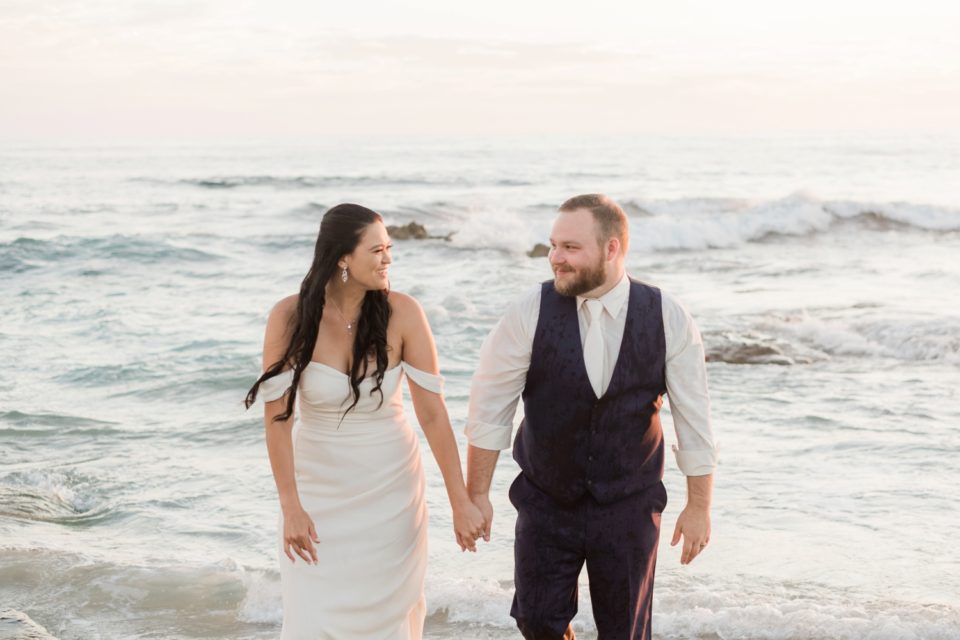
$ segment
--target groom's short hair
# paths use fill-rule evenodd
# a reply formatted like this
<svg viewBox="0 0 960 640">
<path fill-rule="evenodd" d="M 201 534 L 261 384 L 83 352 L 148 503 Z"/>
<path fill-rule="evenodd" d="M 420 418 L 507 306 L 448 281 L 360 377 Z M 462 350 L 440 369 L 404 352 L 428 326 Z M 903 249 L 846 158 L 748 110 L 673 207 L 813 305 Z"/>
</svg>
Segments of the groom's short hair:
<svg viewBox="0 0 960 640">
<path fill-rule="evenodd" d="M 625 256 L 629 242 L 629 229 L 627 216 L 621 207 L 611 198 L 603 194 L 586 194 L 573 197 L 565 201 L 559 208 L 559 212 L 570 212 L 580 209 L 590 210 L 597 224 L 598 234 L 598 241 L 602 246 L 611 237 L 619 238 L 623 253 Z"/>
</svg>

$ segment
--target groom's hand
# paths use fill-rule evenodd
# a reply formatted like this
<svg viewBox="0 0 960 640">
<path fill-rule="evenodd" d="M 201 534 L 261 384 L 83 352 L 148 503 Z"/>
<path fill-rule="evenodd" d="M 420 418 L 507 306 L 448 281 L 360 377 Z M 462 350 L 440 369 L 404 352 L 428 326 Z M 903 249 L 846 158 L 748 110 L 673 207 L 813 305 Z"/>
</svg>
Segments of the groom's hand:
<svg viewBox="0 0 960 640">
<path fill-rule="evenodd" d="M 676 546 L 683 537 L 683 549 L 681 557 L 681 564 L 685 565 L 690 563 L 709 544 L 710 532 L 710 521 L 709 508 L 688 505 L 683 510 L 677 520 L 671 546 Z"/>
<path fill-rule="evenodd" d="M 484 526 L 482 536 L 486 543 L 490 541 L 493 513 L 493 508 L 487 493 L 483 494 L 470 496 L 472 501 L 480 511 L 484 519 Z"/>
</svg>

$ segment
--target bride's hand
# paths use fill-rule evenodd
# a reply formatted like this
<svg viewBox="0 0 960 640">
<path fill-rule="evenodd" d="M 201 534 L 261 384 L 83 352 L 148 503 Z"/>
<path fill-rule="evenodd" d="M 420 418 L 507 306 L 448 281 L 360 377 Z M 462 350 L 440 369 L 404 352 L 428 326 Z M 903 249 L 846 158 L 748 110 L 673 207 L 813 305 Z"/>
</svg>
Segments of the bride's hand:
<svg viewBox="0 0 960 640">
<path fill-rule="evenodd" d="M 464 550 L 476 551 L 476 540 L 481 537 L 485 526 L 484 518 L 480 510 L 471 501 L 467 500 L 461 504 L 453 505 L 453 522 L 458 545 Z"/>
<path fill-rule="evenodd" d="M 290 558 L 291 562 L 296 562 L 291 549 L 308 564 L 317 564 L 317 555 L 314 543 L 320 543 L 313 521 L 304 509 L 298 508 L 284 513 L 283 551 Z"/>
</svg>

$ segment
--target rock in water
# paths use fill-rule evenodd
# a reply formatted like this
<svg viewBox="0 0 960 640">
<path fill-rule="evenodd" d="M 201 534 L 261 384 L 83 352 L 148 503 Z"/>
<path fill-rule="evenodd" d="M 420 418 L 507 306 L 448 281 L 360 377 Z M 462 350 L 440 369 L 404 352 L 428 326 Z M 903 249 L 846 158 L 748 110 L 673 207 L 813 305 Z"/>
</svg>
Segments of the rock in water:
<svg viewBox="0 0 960 640">
<path fill-rule="evenodd" d="M 527 252 L 527 255 L 532 258 L 545 257 L 549 255 L 550 248 L 548 246 L 541 243 L 537 243 L 531 250 Z"/>
<path fill-rule="evenodd" d="M 416 240 L 427 239 L 438 239 L 450 241 L 455 232 L 451 232 L 445 236 L 430 235 L 427 231 L 424 226 L 414 221 L 404 225 L 391 225 L 387 226 L 388 233 L 393 240 L 407 240 L 412 239 Z"/>
<path fill-rule="evenodd" d="M 411 222 L 406 225 L 399 226 L 397 225 L 391 225 L 386 228 L 391 238 L 398 240 L 419 239 L 427 239 L 429 236 L 424 226 L 415 222 Z"/>
</svg>

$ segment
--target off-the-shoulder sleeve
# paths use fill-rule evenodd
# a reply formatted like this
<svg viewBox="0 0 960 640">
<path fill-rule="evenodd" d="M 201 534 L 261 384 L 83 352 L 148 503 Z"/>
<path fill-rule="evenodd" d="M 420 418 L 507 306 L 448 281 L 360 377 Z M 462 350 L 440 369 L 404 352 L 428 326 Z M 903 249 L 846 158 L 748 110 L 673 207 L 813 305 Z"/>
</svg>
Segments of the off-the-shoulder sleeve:
<svg viewBox="0 0 960 640">
<path fill-rule="evenodd" d="M 283 397 L 290 389 L 293 379 L 294 374 L 293 369 L 288 369 L 268 379 L 261 383 L 259 390 L 260 395 L 264 402 L 269 402 Z"/>
<path fill-rule="evenodd" d="M 441 394 L 443 390 L 444 379 L 442 376 L 429 373 L 418 369 L 403 360 L 401 366 L 408 377 L 419 386 L 429 391 L 437 394 Z"/>
</svg>

